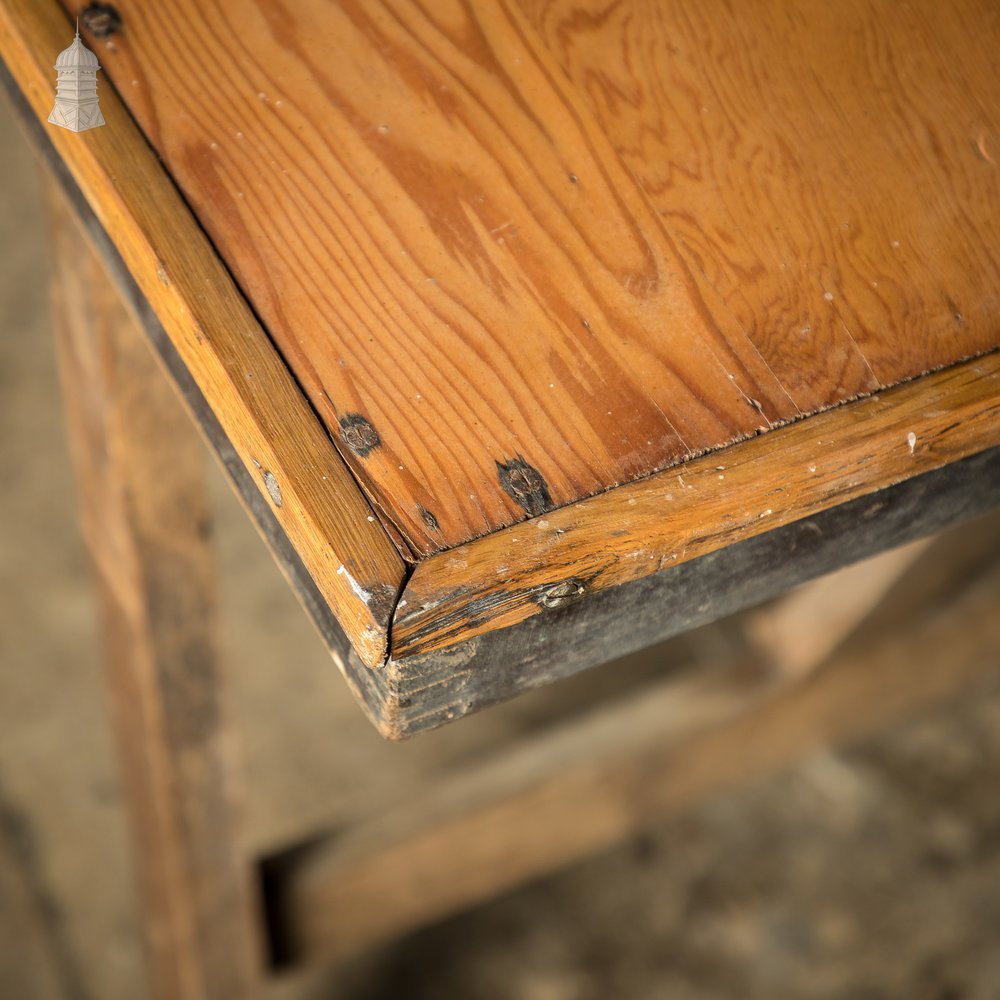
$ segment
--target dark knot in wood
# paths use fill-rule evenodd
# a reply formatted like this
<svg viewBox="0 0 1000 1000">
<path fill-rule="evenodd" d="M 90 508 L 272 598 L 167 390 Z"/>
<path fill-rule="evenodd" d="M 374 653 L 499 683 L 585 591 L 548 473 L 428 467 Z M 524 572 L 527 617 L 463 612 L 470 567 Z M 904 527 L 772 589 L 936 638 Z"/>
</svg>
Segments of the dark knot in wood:
<svg viewBox="0 0 1000 1000">
<path fill-rule="evenodd" d="M 109 4 L 101 3 L 91 3 L 80 13 L 81 20 L 88 31 L 98 38 L 106 38 L 120 30 L 122 22 L 121 16 L 115 7 Z"/>
<path fill-rule="evenodd" d="M 552 509 L 552 503 L 545 480 L 537 469 L 528 463 L 519 455 L 505 463 L 496 462 L 500 484 L 504 491 L 531 516 L 536 516 Z"/>
<path fill-rule="evenodd" d="M 339 421 L 342 438 L 351 451 L 360 457 L 365 458 L 375 449 L 381 445 L 380 437 L 371 423 L 363 415 L 356 413 L 347 413 Z"/>
<path fill-rule="evenodd" d="M 440 532 L 440 528 L 439 523 L 436 517 L 432 512 L 418 504 L 418 511 L 424 523 L 428 529 L 434 532 Z"/>
</svg>

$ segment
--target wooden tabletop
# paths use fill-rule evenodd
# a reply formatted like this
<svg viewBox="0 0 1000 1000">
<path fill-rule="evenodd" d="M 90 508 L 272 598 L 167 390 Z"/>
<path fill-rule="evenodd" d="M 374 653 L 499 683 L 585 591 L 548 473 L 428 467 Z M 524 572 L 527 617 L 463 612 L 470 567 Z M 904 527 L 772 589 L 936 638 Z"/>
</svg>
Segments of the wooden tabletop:
<svg viewBox="0 0 1000 1000">
<path fill-rule="evenodd" d="M 48 136 L 293 546 L 309 577 L 368 667 L 463 647 L 486 635 L 948 465 L 1000 443 L 1000 252 L 1000 9 L 992 0 L 705 3 L 591 0 L 443 2 L 119 0 L 115 19 L 83 17 L 81 32 L 104 68 L 100 92 L 108 126 L 88 134 Z M 2 0 L 3 59 L 35 114 L 49 111 L 52 62 L 83 2 Z"/>
<path fill-rule="evenodd" d="M 770 3 L 446 2 L 144 3 L 118 2 L 124 28 L 112 46 L 97 44 L 104 67 L 293 370 L 365 490 L 417 556 L 450 547 L 797 417 L 994 347 L 1000 342 L 1000 13 L 994 3 Z"/>
</svg>

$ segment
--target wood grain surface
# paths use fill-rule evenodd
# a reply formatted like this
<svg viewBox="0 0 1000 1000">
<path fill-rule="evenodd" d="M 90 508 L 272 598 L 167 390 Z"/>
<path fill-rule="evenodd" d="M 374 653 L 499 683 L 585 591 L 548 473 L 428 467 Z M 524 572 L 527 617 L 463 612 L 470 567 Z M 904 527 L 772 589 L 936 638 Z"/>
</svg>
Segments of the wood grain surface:
<svg viewBox="0 0 1000 1000">
<path fill-rule="evenodd" d="M 1000 15 L 991 0 L 899 5 L 885 0 L 707 3 L 589 0 L 470 2 L 280 0 L 119 0 L 121 26 L 101 39 L 84 23 L 85 36 L 297 376 L 373 503 L 419 557 L 652 473 L 787 420 L 993 348 L 1000 343 L 1000 77 Z"/>
<path fill-rule="evenodd" d="M 387 625 L 406 569 L 399 552 L 374 514 L 285 366 L 172 183 L 113 90 L 104 84 L 99 94 L 107 126 L 78 135 L 52 126 L 49 138 L 152 307 L 248 473 L 365 664 L 373 667 L 385 660 Z M 72 39 L 71 21 L 55 0 L 1 0 L 0 5 L 0 54 L 35 114 L 44 121 L 51 109 L 54 56 Z"/>
</svg>

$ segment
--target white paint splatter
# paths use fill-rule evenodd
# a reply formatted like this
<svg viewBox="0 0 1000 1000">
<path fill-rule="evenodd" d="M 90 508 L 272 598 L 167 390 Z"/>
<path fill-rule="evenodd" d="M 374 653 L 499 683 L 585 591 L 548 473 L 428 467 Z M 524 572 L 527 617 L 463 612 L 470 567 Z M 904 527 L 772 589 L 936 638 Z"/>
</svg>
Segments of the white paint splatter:
<svg viewBox="0 0 1000 1000">
<path fill-rule="evenodd" d="M 371 594 L 362 587 L 357 582 L 348 571 L 344 565 L 340 565 L 337 570 L 337 575 L 344 576 L 348 582 L 355 595 L 367 605 L 371 602 Z"/>
<path fill-rule="evenodd" d="M 917 435 L 913 432 L 909 432 L 907 436 L 907 441 L 909 448 L 910 454 L 913 455 L 915 451 L 915 449 L 917 442 Z"/>
</svg>

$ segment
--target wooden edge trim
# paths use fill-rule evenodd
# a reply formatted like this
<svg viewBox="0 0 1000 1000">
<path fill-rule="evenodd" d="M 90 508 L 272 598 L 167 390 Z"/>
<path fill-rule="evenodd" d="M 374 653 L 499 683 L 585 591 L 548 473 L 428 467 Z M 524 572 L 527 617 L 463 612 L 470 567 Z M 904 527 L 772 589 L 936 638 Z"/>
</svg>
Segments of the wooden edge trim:
<svg viewBox="0 0 1000 1000">
<path fill-rule="evenodd" d="M 397 661 L 393 659 L 380 671 L 353 669 L 351 679 L 377 716 L 376 726 L 388 737 L 401 740 L 500 702 L 522 692 L 622 656 L 786 593 L 793 586 L 991 511 L 1000 503 L 1000 450 L 997 446 L 693 559 L 594 594 L 587 599 L 447 648 Z"/>
<path fill-rule="evenodd" d="M 100 84 L 105 127 L 79 134 L 44 125 L 49 140 L 151 306 L 175 350 L 263 498 L 366 667 L 376 667 L 385 662 L 391 616 L 408 568 L 355 482 L 349 470 L 184 201 L 107 79 Z M 0 55 L 38 122 L 46 122 L 54 92 L 53 60 L 71 38 L 71 22 L 55 0 L 0 0 Z"/>
<path fill-rule="evenodd" d="M 450 647 L 661 571 L 928 472 L 1000 444 L 1000 352 L 993 352 L 711 453 L 638 482 L 612 490 L 428 558 L 417 564 L 398 604 L 391 631 L 391 659 L 402 668 L 407 658 Z"/>
</svg>

